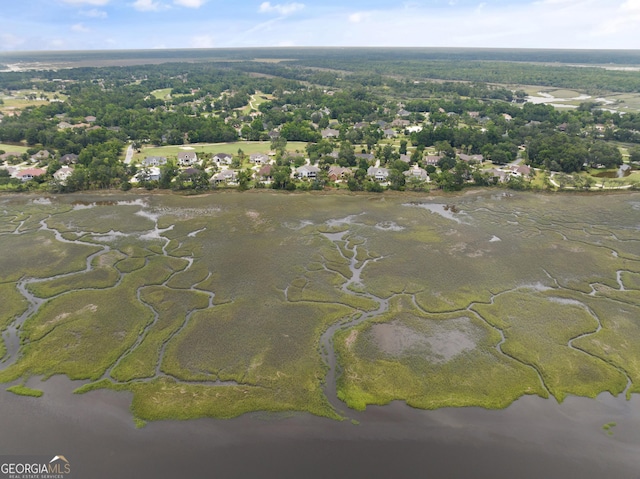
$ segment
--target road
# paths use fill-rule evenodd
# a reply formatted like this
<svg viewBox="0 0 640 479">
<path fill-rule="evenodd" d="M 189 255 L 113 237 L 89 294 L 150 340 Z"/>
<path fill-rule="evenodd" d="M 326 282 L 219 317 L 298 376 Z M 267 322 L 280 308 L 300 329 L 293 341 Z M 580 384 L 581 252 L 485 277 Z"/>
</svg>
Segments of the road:
<svg viewBox="0 0 640 479">
<path fill-rule="evenodd" d="M 130 164 L 134 154 L 133 144 L 130 144 L 127 149 L 126 156 L 124 162 L 124 163 L 128 165 Z"/>
</svg>

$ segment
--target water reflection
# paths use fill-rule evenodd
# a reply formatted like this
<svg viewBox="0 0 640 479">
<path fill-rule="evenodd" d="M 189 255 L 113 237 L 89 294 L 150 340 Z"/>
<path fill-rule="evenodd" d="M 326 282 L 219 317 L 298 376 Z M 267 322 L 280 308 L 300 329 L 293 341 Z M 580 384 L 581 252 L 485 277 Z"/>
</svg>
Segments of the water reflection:
<svg viewBox="0 0 640 479">
<path fill-rule="evenodd" d="M 33 378 L 26 384 L 46 391 L 42 399 L 18 397 L 0 390 L 0 449 L 5 454 L 64 454 L 74 466 L 78 477 L 100 478 L 271 477 L 405 477 L 538 478 L 542 477 L 621 478 L 637 477 L 640 465 L 640 399 L 636 396 L 630 401 L 604 394 L 595 399 L 569 397 L 562 405 L 533 396 L 521 398 L 503 412 L 476 408 L 444 409 L 433 411 L 414 410 L 400 403 L 351 413 L 361 424 L 333 421 L 304 414 L 286 415 L 251 414 L 232 420 L 161 421 L 139 430 L 135 429 L 129 409 L 131 394 L 102 390 L 74 396 L 71 391 L 81 384 L 62 377 L 55 377 L 46 382 Z M 610 436 L 603 429 L 603 424 L 616 423 Z"/>
</svg>

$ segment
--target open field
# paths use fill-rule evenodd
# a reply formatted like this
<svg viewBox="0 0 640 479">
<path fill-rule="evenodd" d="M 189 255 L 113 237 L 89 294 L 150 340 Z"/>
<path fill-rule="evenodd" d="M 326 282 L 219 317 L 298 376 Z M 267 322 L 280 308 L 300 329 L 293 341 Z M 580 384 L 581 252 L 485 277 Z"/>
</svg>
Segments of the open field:
<svg viewBox="0 0 640 479">
<path fill-rule="evenodd" d="M 334 369 L 322 334 L 333 329 L 333 349 L 342 374 L 336 374 L 337 396 L 356 410 L 400 399 L 417 408 L 453 406 L 505 407 L 523 394 L 563 399 L 568 395 L 594 396 L 606 390 L 614 394 L 640 392 L 640 330 L 636 326 L 640 305 L 640 241 L 637 236 L 640 195 L 633 193 L 598 195 L 547 195 L 486 190 L 442 197 L 419 195 L 280 194 L 275 192 L 219 193 L 190 197 L 169 195 L 83 194 L 45 198 L 24 195 L 2 196 L 0 247 L 15 254 L 2 256 L 0 327 L 19 326 L 20 355 L 12 355 L 4 344 L 14 327 L 7 329 L 0 351 L 0 382 L 23 381 L 32 376 L 61 374 L 94 381 L 81 389 L 108 388 L 133 392 L 132 412 L 138 421 L 206 416 L 231 417 L 251 411 L 304 411 L 337 419 L 340 415 L 325 383 Z M 18 326 L 13 322 L 31 305 L 35 305 Z"/>
<path fill-rule="evenodd" d="M 164 100 L 172 98 L 170 94 L 172 89 L 173 88 L 166 88 L 164 89 L 155 90 L 151 93 L 155 98 Z"/>
<path fill-rule="evenodd" d="M 0 143 L 0 150 L 4 150 L 6 152 L 15 152 L 24 153 L 26 152 L 28 148 L 27 146 L 10 144 Z"/>
<path fill-rule="evenodd" d="M 210 154 L 225 153 L 237 155 L 239 148 L 247 155 L 255 153 L 267 153 L 271 150 L 269 141 L 237 141 L 239 142 L 227 143 L 203 144 L 177 145 L 158 147 L 144 147 L 141 151 L 134 154 L 133 161 L 138 163 L 148 156 L 154 156 L 177 157 L 178 153 L 185 151 L 194 151 L 198 154 Z M 286 150 L 293 153 L 297 152 L 306 153 L 307 142 L 288 142 Z"/>
<path fill-rule="evenodd" d="M 58 92 L 49 92 L 26 90 L 11 91 L 11 95 L 5 95 L 0 93 L 0 99 L 2 99 L 5 104 L 0 105 L 0 112 L 12 114 L 10 113 L 17 110 L 18 111 L 30 106 L 37 106 L 44 105 L 52 101 L 65 101 L 67 96 Z M 35 98 L 29 98 L 29 95 L 35 95 Z"/>
</svg>

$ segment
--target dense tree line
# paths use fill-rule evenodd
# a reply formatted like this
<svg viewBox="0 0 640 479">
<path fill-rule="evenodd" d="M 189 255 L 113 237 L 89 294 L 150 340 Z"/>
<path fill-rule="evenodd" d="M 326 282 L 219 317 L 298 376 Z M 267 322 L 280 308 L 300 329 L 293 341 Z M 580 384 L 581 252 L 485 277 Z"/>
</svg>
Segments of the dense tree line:
<svg viewBox="0 0 640 479">
<path fill-rule="evenodd" d="M 495 77 L 515 81 L 547 71 L 556 79 L 575 72 L 571 69 L 468 61 L 456 64 L 441 59 L 421 62 L 409 54 L 404 64 L 387 52 L 371 51 L 359 57 L 329 53 L 345 71 L 316 69 L 326 60 L 312 52 L 306 60 L 280 63 L 256 62 L 243 56 L 242 61 L 68 69 L 57 71 L 0 73 L 0 89 L 39 89 L 65 95 L 65 101 L 52 101 L 44 105 L 25 108 L 20 115 L 6 116 L 0 124 L 0 141 L 46 148 L 60 156 L 67 153 L 80 154 L 79 165 L 65 188 L 71 190 L 94 188 L 127 187 L 132 171 L 117 161 L 126 142 L 133 141 L 134 145 L 233 142 L 241 137 L 248 140 L 269 140 L 277 129 L 272 148 L 278 152 L 278 164 L 274 174 L 274 188 L 296 188 L 290 177 L 291 169 L 305 158 L 287 159 L 279 142 L 296 141 L 308 142 L 307 156 L 326 170 L 332 162 L 357 169 L 348 184 L 351 189 L 375 191 L 380 185 L 366 176 L 367 162 L 356 154 L 368 152 L 391 170 L 389 184 L 392 189 L 413 188 L 403 174 L 409 165 L 399 159 L 412 145 L 411 161 L 418 163 L 426 147 L 433 147 L 443 156 L 438 171 L 429 172 L 442 189 L 457 189 L 472 179 L 477 184 L 487 184 L 491 181 L 456 158 L 456 153 L 479 154 L 499 165 L 515 160 L 522 150 L 527 152 L 529 164 L 567 173 L 589 166 L 615 167 L 623 162 L 619 151 L 606 140 L 640 143 L 640 115 L 611 113 L 588 101 L 575 110 L 560 110 L 548 105 L 521 104 L 525 93 L 487 84 Z M 185 174 L 166 168 L 162 180 L 184 188 L 204 185 L 205 177 Z M 405 134 L 399 148 L 380 143 L 392 121 L 395 129 L 391 134 Z M 405 123 L 395 123 L 402 108 L 402 118 L 422 127 L 421 131 L 403 131 Z M 248 106 L 254 94 L 272 95 L 256 109 Z M 433 82 L 425 78 L 438 78 L 449 67 L 448 77 L 472 81 Z M 337 129 L 337 138 L 322 139 L 321 131 L 328 127 Z M 317 180 L 304 186 L 320 187 L 324 181 Z M 156 96 L 156 90 L 169 91 L 169 95 Z M 51 163 L 48 176 L 60 165 Z M 373 61 L 366 71 L 364 59 Z M 97 118 L 87 125 L 89 115 Z M 591 71 L 579 78 L 588 79 Z M 619 81 L 631 78 L 624 74 Z"/>
</svg>

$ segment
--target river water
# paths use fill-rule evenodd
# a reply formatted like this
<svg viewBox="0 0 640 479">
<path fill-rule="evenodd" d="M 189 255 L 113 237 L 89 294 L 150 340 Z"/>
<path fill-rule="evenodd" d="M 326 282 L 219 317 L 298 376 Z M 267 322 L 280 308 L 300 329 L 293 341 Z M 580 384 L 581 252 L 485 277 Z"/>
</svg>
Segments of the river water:
<svg viewBox="0 0 640 479">
<path fill-rule="evenodd" d="M 27 384 L 46 391 L 42 399 L 19 397 L 0 389 L 0 454 L 23 454 L 64 455 L 72 465 L 73 477 L 94 479 L 119 478 L 304 478 L 346 477 L 357 478 L 451 477 L 482 478 L 640 478 L 640 397 L 634 396 L 630 402 L 604 393 L 596 399 L 570 397 L 562 404 L 536 397 L 523 397 L 502 412 L 474 408 L 446 408 L 433 411 L 419 411 L 397 402 L 385 407 L 370 407 L 363 413 L 349 412 L 360 424 L 334 421 L 305 414 L 284 415 L 251 414 L 230 420 L 160 421 L 136 430 L 129 409 L 131 394 L 104 390 L 93 391 L 84 395 L 74 395 L 70 392 L 80 384 L 63 377 L 54 377 L 45 382 L 33 377 Z M 601 426 L 616 422 L 610 436 Z"/>
</svg>

